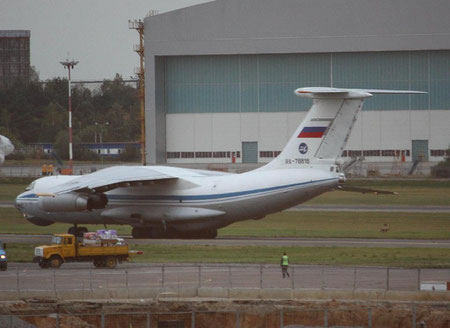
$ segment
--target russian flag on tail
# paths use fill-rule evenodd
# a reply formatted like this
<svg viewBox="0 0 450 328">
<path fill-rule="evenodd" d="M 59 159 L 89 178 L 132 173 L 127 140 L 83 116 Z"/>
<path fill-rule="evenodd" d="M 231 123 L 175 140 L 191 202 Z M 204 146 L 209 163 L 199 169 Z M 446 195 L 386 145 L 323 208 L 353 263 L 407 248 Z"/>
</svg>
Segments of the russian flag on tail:
<svg viewBox="0 0 450 328">
<path fill-rule="evenodd" d="M 322 138 L 327 128 L 328 127 L 304 127 L 300 133 L 297 138 Z"/>
</svg>

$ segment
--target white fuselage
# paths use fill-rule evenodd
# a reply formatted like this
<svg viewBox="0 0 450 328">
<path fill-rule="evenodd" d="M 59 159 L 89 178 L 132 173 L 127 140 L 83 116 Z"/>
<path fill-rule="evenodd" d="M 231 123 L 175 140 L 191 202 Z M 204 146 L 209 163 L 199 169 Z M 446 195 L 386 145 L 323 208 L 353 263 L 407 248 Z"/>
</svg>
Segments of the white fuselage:
<svg viewBox="0 0 450 328">
<path fill-rule="evenodd" d="M 14 151 L 14 147 L 9 139 L 5 137 L 0 135 L 0 163 L 1 165 L 4 161 L 6 156 L 13 152 Z"/>
<path fill-rule="evenodd" d="M 213 176 L 196 175 L 194 170 L 160 166 L 158 170 L 170 175 L 175 173 L 182 178 L 174 182 L 143 186 L 120 188 L 107 192 L 108 203 L 105 209 L 74 213 L 60 212 L 46 212 L 39 208 L 38 195 L 49 192 L 48 187 L 76 178 L 72 176 L 44 177 L 36 181 L 34 188 L 18 196 L 15 205 L 28 216 L 40 218 L 56 222 L 102 224 L 111 223 L 128 224 L 135 226 L 157 226 L 163 223 L 172 226 L 177 226 L 184 231 L 211 228 L 220 228 L 234 222 L 249 219 L 259 219 L 269 214 L 283 210 L 308 200 L 337 186 L 339 178 L 331 172 L 315 169 L 280 169 L 268 171 L 253 171 L 241 174 L 230 174 Z"/>
</svg>

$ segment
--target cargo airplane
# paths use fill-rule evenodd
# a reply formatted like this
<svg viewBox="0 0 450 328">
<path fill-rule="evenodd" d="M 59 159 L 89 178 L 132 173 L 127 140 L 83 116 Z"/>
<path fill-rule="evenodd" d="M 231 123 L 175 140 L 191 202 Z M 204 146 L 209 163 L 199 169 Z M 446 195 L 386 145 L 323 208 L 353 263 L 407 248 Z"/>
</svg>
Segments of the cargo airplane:
<svg viewBox="0 0 450 328">
<path fill-rule="evenodd" d="M 14 147 L 10 140 L 7 137 L 0 135 L 0 165 L 4 163 L 5 159 L 5 157 L 14 151 Z"/>
<path fill-rule="evenodd" d="M 58 222 L 74 224 L 68 232 L 78 234 L 88 230 L 78 225 L 89 224 L 131 224 L 133 238 L 215 238 L 218 229 L 239 221 L 252 219 L 257 220 L 304 202 L 333 189 L 344 189 L 345 177 L 339 166 L 344 162 L 339 158 L 346 144 L 364 100 L 376 93 L 392 93 L 396 94 L 419 93 L 411 91 L 345 89 L 313 87 L 295 89 L 295 96 L 312 98 L 313 104 L 302 123 L 298 127 L 279 156 L 267 164 L 255 170 L 238 174 L 164 166 L 115 166 L 82 176 L 60 176 L 43 177 L 32 182 L 16 200 L 16 206 L 30 223 L 43 226 Z"/>
</svg>

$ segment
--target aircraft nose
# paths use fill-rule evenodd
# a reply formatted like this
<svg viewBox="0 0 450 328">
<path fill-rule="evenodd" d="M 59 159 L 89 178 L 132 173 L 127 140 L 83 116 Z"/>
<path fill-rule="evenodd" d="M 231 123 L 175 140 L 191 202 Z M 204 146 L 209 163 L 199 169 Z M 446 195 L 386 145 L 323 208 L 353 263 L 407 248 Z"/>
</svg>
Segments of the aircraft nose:
<svg viewBox="0 0 450 328">
<path fill-rule="evenodd" d="M 18 209 L 20 211 L 24 210 L 23 209 L 23 201 L 21 200 L 21 196 L 25 194 L 23 193 L 22 193 L 18 195 L 15 200 L 15 205 L 16 209 Z"/>
</svg>

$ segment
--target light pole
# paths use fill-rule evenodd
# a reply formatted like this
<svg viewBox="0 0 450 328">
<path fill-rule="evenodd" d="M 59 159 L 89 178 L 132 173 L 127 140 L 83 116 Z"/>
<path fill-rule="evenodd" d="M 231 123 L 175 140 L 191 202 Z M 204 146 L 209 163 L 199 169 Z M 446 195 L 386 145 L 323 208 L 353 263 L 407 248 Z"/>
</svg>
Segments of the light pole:
<svg viewBox="0 0 450 328">
<path fill-rule="evenodd" d="M 102 155 L 103 149 L 103 137 L 102 139 L 103 131 L 104 127 L 108 126 L 111 123 L 107 122 L 103 123 L 99 123 L 95 122 L 95 126 L 99 126 L 100 128 L 100 137 L 101 151 L 100 153 L 101 157 L 101 161 L 103 165 L 103 153 Z"/>
<path fill-rule="evenodd" d="M 73 140 L 72 135 L 72 117 L 71 96 L 71 71 L 78 62 L 73 60 L 69 62 L 68 58 L 66 61 L 59 62 L 64 66 L 64 68 L 68 70 L 68 100 L 69 122 L 69 160 L 70 174 L 72 174 L 73 170 L 73 148 L 72 144 Z"/>
<path fill-rule="evenodd" d="M 141 143 L 141 159 L 142 165 L 146 166 L 145 141 L 146 128 L 145 125 L 145 94 L 144 57 L 144 22 L 141 20 L 134 19 L 136 20 L 129 20 L 128 23 L 129 29 L 134 29 L 138 31 L 140 43 L 134 46 L 134 50 L 137 52 L 140 57 L 140 66 L 137 74 L 139 78 L 139 88 L 140 110 L 141 132 L 140 145 Z M 157 15 L 159 12 L 156 10 L 150 10 L 146 17 Z"/>
</svg>

